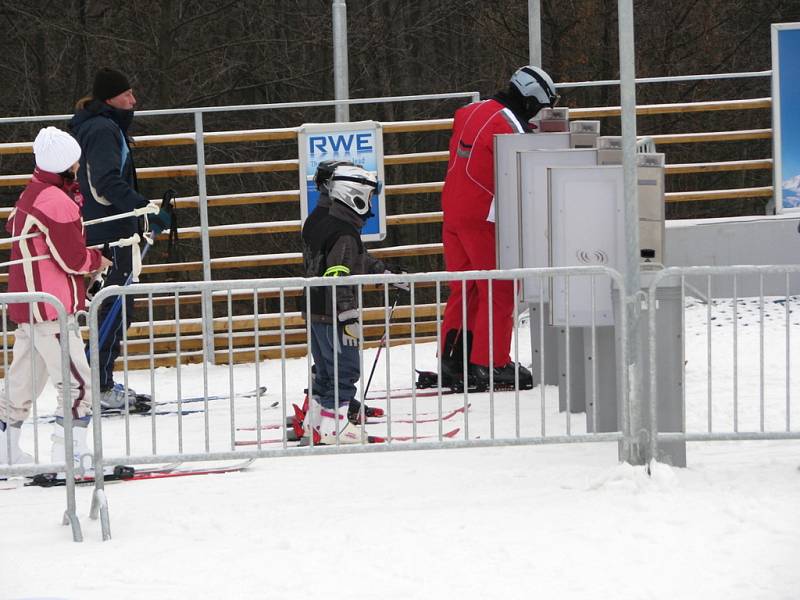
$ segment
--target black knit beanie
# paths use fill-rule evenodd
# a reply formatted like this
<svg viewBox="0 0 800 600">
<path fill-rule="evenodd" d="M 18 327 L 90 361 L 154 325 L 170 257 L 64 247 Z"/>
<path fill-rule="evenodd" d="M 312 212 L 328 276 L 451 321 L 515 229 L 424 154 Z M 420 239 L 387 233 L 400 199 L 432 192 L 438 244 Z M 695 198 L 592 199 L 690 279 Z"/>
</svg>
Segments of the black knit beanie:
<svg viewBox="0 0 800 600">
<path fill-rule="evenodd" d="M 96 73 L 92 90 L 92 96 L 96 99 L 104 101 L 115 97 L 131 88 L 128 78 L 120 72 L 109 68 L 102 68 Z"/>
</svg>

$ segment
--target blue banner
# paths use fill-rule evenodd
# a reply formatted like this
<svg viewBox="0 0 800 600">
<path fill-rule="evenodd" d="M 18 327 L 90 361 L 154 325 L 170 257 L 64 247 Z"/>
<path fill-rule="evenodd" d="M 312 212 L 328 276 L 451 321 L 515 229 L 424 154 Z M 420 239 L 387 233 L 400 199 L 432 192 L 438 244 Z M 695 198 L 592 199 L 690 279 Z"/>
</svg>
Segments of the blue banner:
<svg viewBox="0 0 800 600">
<path fill-rule="evenodd" d="M 773 25 L 773 127 L 774 149 L 775 191 L 776 207 L 778 211 L 800 209 L 800 23 Z"/>
<path fill-rule="evenodd" d="M 347 160 L 374 174 L 384 183 L 383 164 L 382 130 L 379 123 L 370 121 L 354 123 L 308 124 L 302 126 L 298 135 L 300 167 L 301 211 L 303 221 L 316 206 L 319 194 L 313 181 L 313 177 L 320 162 L 327 160 Z M 362 240 L 367 241 L 383 240 L 386 234 L 385 186 L 380 195 L 373 198 L 372 205 L 373 216 L 366 222 L 362 232 Z"/>
</svg>

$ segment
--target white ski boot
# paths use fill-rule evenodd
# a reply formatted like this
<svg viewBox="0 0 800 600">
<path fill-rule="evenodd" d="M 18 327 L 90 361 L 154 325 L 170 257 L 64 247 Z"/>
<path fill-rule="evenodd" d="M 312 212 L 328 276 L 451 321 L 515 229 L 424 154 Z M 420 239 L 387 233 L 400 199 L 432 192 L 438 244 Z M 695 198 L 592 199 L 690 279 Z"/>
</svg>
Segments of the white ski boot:
<svg viewBox="0 0 800 600">
<path fill-rule="evenodd" d="M 337 441 L 337 429 L 339 444 L 352 444 L 361 442 L 360 428 L 348 419 L 348 405 L 340 406 L 338 414 L 332 409 L 325 408 L 320 405 L 316 396 L 310 398 L 308 410 L 303 423 L 304 435 L 302 445 L 309 445 L 309 439 L 313 436 L 314 445 L 335 445 Z"/>
<path fill-rule="evenodd" d="M 86 440 L 88 432 L 88 427 L 91 417 L 85 417 L 81 419 L 73 419 L 72 435 L 73 449 L 73 463 L 77 471 L 84 474 L 93 468 L 93 458 L 92 451 L 88 448 Z M 54 427 L 53 433 L 51 437 L 52 442 L 51 451 L 51 463 L 63 463 L 65 460 L 65 432 L 62 419 L 57 417 Z"/>
<path fill-rule="evenodd" d="M 33 463 L 33 457 L 29 454 L 22 451 L 19 445 L 19 440 L 21 433 L 21 422 L 19 426 L 10 425 L 0 420 L 0 466 L 7 465 Z M 9 452 L 9 441 L 10 443 L 10 455 Z"/>
</svg>

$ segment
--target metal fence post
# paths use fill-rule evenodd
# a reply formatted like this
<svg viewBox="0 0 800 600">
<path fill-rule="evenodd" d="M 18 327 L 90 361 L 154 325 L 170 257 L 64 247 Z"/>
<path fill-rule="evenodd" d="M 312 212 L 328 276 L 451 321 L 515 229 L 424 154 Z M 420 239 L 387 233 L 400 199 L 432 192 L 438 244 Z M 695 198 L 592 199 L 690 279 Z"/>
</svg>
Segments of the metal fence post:
<svg viewBox="0 0 800 600">
<path fill-rule="evenodd" d="M 349 95 L 348 49 L 347 42 L 347 12 L 345 0 L 333 0 L 332 5 L 333 39 L 334 74 L 335 100 L 347 100 Z M 349 113 L 349 104 L 341 103 L 335 106 L 335 117 L 337 122 L 346 122 L 350 120 Z"/>
<path fill-rule="evenodd" d="M 195 136 L 199 209 L 201 237 L 201 245 L 203 268 L 203 281 L 211 281 L 212 277 L 210 261 L 210 245 L 208 231 L 209 226 L 205 160 L 203 116 L 202 111 L 194 112 L 195 118 Z M 203 343 L 204 361 L 213 364 L 215 360 L 213 320 L 213 306 L 211 294 L 204 288 L 202 294 Z"/>
<path fill-rule="evenodd" d="M 87 320 L 89 331 L 89 354 L 92 388 L 92 412 L 94 416 L 92 420 L 93 432 L 93 465 L 96 473 L 102 473 L 104 464 L 103 457 L 100 393 L 99 346 L 99 330 L 98 315 L 100 306 L 105 298 L 110 295 L 107 288 L 100 291 L 94 298 L 89 308 L 89 314 Z M 94 520 L 100 517 L 102 538 L 105 542 L 111 538 L 110 522 L 107 499 L 105 494 L 103 477 L 96 477 L 89 516 Z"/>
<path fill-rule="evenodd" d="M 542 67 L 541 22 L 541 0 L 528 0 L 528 16 L 529 38 L 529 61 L 532 66 Z"/>
<path fill-rule="evenodd" d="M 61 384 L 62 422 L 64 430 L 65 458 L 65 475 L 67 491 L 67 507 L 61 524 L 71 526 L 74 542 L 82 542 L 83 538 L 80 523 L 76 511 L 74 462 L 73 457 L 73 416 L 71 406 L 71 360 L 69 347 L 70 343 L 66 311 L 61 304 L 52 303 L 58 313 L 58 319 L 60 340 L 62 380 Z M 74 326 L 77 328 L 77 321 Z"/>
<path fill-rule="evenodd" d="M 620 80 L 625 213 L 626 259 L 624 273 L 628 320 L 629 378 L 628 387 L 630 395 L 630 430 L 626 432 L 629 443 L 624 444 L 623 459 L 632 464 L 644 464 L 645 457 L 640 447 L 638 437 L 643 427 L 641 405 L 641 346 L 639 329 L 640 325 L 638 301 L 640 289 L 639 265 L 640 261 L 638 196 L 637 191 L 636 141 L 636 103 L 634 17 L 632 0 L 618 0 Z"/>
</svg>

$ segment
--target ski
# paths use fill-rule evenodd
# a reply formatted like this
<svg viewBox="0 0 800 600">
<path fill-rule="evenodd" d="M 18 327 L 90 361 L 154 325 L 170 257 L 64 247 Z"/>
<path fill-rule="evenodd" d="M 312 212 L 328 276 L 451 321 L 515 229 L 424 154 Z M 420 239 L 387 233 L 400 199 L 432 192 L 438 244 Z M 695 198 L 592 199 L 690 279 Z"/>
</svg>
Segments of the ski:
<svg viewBox="0 0 800 600">
<path fill-rule="evenodd" d="M 219 467 L 179 467 L 180 463 L 160 467 L 139 469 L 122 465 L 115 466 L 112 471 L 105 474 L 103 478 L 104 482 L 121 482 L 191 476 L 228 473 L 241 471 L 250 466 L 255 459 L 248 459 L 231 465 Z M 39 474 L 24 486 L 53 487 L 66 485 L 66 479 L 58 474 Z M 93 485 L 96 477 L 88 475 L 74 478 L 76 485 Z"/>
<path fill-rule="evenodd" d="M 232 396 L 227 393 L 212 395 L 207 396 L 209 397 L 199 396 L 180 399 L 180 404 L 202 402 L 206 400 L 211 401 L 236 399 L 253 398 L 258 396 L 262 396 L 267 393 L 267 386 L 261 386 L 248 392 L 240 392 L 236 393 Z M 178 400 L 157 401 L 155 406 L 161 406 L 171 404 L 179 404 Z M 279 403 L 273 402 L 269 407 L 276 407 Z"/>
<path fill-rule="evenodd" d="M 133 416 L 146 416 L 144 417 L 155 415 L 155 416 L 176 415 L 186 415 L 205 412 L 203 408 L 197 408 L 195 409 L 168 410 L 146 411 L 135 412 L 127 413 Z M 102 416 L 105 417 L 112 417 L 125 416 L 125 411 L 121 409 L 111 409 L 107 411 L 103 411 Z"/>
<path fill-rule="evenodd" d="M 231 465 L 219 467 L 194 467 L 178 468 L 167 472 L 157 471 L 135 472 L 133 476 L 125 481 L 145 480 L 192 476 L 219 474 L 238 472 L 246 470 L 256 459 L 247 459 Z"/>
<path fill-rule="evenodd" d="M 370 444 L 393 442 L 406 442 L 414 440 L 430 439 L 437 438 L 439 434 L 431 435 L 417 435 L 415 439 L 414 436 L 392 436 L 388 437 L 373 435 L 366 435 L 366 442 Z M 259 442 L 258 440 L 240 440 L 235 442 L 235 446 L 248 446 L 274 444 L 278 444 L 283 443 L 283 439 L 277 438 L 271 438 L 269 439 L 263 439 Z M 441 434 L 445 438 L 454 438 L 459 432 L 461 428 L 455 428 Z M 293 442 L 297 442 L 296 436 L 291 437 L 287 435 L 287 442 L 292 444 L 292 448 L 298 446 Z"/>
<path fill-rule="evenodd" d="M 399 417 L 390 419 L 392 423 L 404 424 L 423 423 L 435 422 L 439 421 L 438 412 L 431 411 L 425 412 L 418 412 L 415 419 L 410 412 L 404 413 Z M 451 419 L 457 415 L 466 412 L 463 406 L 448 412 L 443 412 L 441 420 L 444 421 Z M 286 425 L 278 423 L 265 424 L 260 427 L 261 430 L 272 430 L 293 426 L 290 421 Z M 366 425 L 380 424 L 386 424 L 388 420 L 384 417 L 377 418 L 367 418 Z M 237 431 L 258 431 L 259 427 L 236 427 Z M 469 408 L 469 403 L 466 408 Z M 290 417 L 287 419 L 294 419 Z"/>
<path fill-rule="evenodd" d="M 16 489 L 23 486 L 24 479 L 20 477 L 15 477 L 11 478 L 0 478 L 0 491 L 8 491 Z"/>
<path fill-rule="evenodd" d="M 267 390 L 266 386 L 262 386 L 249 392 L 237 393 L 232 396 L 225 394 L 211 395 L 207 397 L 201 396 L 191 397 L 179 400 L 181 404 L 202 402 L 207 399 L 208 401 L 252 398 L 265 394 Z M 129 404 L 129 410 L 127 414 L 134 415 L 151 416 L 153 413 L 149 404 L 143 403 Z M 156 416 L 181 414 L 185 415 L 203 412 L 203 409 L 165 409 L 155 411 Z M 122 408 L 107 409 L 102 411 L 102 417 L 109 417 L 124 416 L 127 412 Z M 52 423 L 55 419 L 55 415 L 39 416 L 38 421 L 42 423 Z M 157 401 L 154 406 L 164 406 L 178 404 L 178 400 Z M 268 408 L 275 408 L 279 406 L 279 401 L 269 403 Z"/>
<path fill-rule="evenodd" d="M 413 390 L 409 389 L 397 390 L 393 389 L 388 391 L 380 390 L 373 392 L 365 399 L 368 401 L 385 400 L 392 399 L 406 399 L 414 397 L 420 398 L 435 397 L 439 395 L 438 389 L 421 389 Z M 464 392 L 457 392 L 448 388 L 442 388 L 441 395 L 445 396 L 457 394 L 461 394 Z"/>
<path fill-rule="evenodd" d="M 393 399 L 402 399 L 415 397 L 435 397 L 439 395 L 438 384 L 438 373 L 429 371 L 416 370 L 418 377 L 414 388 L 409 387 L 395 388 L 388 390 L 375 390 L 367 395 L 366 401 L 387 399 L 390 394 Z M 441 395 L 463 394 L 464 390 L 460 385 L 454 386 L 448 386 L 445 377 L 442 381 Z M 490 390 L 473 386 L 467 388 L 467 393 L 485 393 Z M 496 385 L 495 392 L 514 391 L 514 386 Z M 520 388 L 521 392 L 530 388 Z"/>
</svg>

